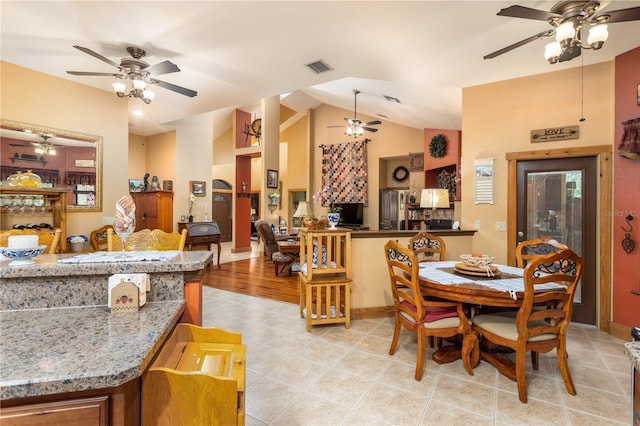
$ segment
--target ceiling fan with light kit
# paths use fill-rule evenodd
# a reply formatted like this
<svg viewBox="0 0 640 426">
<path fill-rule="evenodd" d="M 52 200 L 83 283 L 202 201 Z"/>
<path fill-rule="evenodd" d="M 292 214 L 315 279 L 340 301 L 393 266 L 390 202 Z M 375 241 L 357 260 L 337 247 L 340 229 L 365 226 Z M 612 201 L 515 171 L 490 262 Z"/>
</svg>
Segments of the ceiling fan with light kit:
<svg viewBox="0 0 640 426">
<path fill-rule="evenodd" d="M 345 130 L 345 134 L 349 136 L 357 137 L 363 135 L 364 131 L 372 132 L 376 132 L 379 130 L 370 126 L 372 126 L 381 124 L 381 121 L 377 120 L 372 121 L 368 122 L 363 122 L 357 118 L 357 95 L 362 92 L 355 89 L 353 90 L 354 96 L 354 118 L 343 118 L 347 122 L 347 126 Z M 344 127 L 342 126 L 327 126 L 330 127 Z"/>
<path fill-rule="evenodd" d="M 156 85 L 183 95 L 191 97 L 197 96 L 197 92 L 171 83 L 157 79 L 153 76 L 172 73 L 181 71 L 178 66 L 167 60 L 158 63 L 151 66 L 142 59 L 146 54 L 145 50 L 137 47 L 129 46 L 126 49 L 130 56 L 122 58 L 119 64 L 88 48 L 76 45 L 73 47 L 102 61 L 117 68 L 118 72 L 111 73 L 76 71 L 67 71 L 68 74 L 80 76 L 107 76 L 114 77 L 118 80 L 113 83 L 113 87 L 118 97 L 128 97 L 139 98 L 148 104 L 153 100 L 155 93 L 148 89 L 147 85 Z M 126 92 L 127 88 L 125 81 L 129 80 L 132 87 L 129 92 Z"/>
<path fill-rule="evenodd" d="M 36 154 L 44 155 L 48 155 L 52 156 L 57 154 L 57 150 L 64 145 L 58 145 L 48 140 L 54 137 L 54 136 L 50 134 L 40 134 L 38 136 L 43 140 L 39 141 L 27 141 L 20 143 L 10 143 L 9 146 L 22 147 L 28 147 L 33 146 Z"/>
<path fill-rule="evenodd" d="M 546 30 L 484 56 L 484 59 L 491 59 L 536 40 L 547 37 L 555 36 L 555 41 L 546 45 L 544 55 L 548 62 L 552 64 L 559 62 L 569 61 L 581 55 L 581 49 L 600 49 L 608 38 L 607 24 L 640 20 L 640 7 L 635 7 L 610 11 L 599 11 L 600 1 L 578 1 L 570 0 L 556 3 L 549 11 L 540 10 L 518 5 L 514 5 L 500 10 L 496 15 L 519 18 L 546 21 L 554 28 Z M 589 32 L 586 45 L 582 40 L 582 30 L 589 26 Z"/>
</svg>

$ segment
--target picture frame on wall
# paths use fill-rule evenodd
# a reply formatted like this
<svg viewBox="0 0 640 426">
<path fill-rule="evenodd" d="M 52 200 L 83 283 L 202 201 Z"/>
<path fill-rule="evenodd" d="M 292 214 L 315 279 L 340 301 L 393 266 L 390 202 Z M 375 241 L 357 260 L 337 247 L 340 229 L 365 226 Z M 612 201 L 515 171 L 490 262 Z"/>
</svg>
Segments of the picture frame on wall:
<svg viewBox="0 0 640 426">
<path fill-rule="evenodd" d="M 144 180 L 145 179 L 129 179 L 129 191 L 132 192 L 143 192 L 145 187 Z"/>
<path fill-rule="evenodd" d="M 278 171 L 269 169 L 267 171 L 267 188 L 277 188 L 278 186 Z"/>
<path fill-rule="evenodd" d="M 190 181 L 190 191 L 197 197 L 205 197 L 206 195 L 206 182 L 204 181 Z"/>
<path fill-rule="evenodd" d="M 163 190 L 168 191 L 172 191 L 173 189 L 173 181 L 171 180 L 163 180 Z"/>
</svg>

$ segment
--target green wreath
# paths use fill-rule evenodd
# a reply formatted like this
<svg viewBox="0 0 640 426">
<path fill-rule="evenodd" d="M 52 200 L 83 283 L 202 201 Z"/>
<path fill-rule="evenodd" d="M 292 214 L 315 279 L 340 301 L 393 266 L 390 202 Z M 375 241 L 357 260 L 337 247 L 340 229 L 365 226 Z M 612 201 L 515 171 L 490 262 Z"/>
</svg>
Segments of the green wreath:
<svg viewBox="0 0 640 426">
<path fill-rule="evenodd" d="M 443 134 L 438 134 L 431 139 L 429 147 L 429 152 L 432 158 L 439 158 L 445 156 L 446 144 L 446 140 Z"/>
</svg>

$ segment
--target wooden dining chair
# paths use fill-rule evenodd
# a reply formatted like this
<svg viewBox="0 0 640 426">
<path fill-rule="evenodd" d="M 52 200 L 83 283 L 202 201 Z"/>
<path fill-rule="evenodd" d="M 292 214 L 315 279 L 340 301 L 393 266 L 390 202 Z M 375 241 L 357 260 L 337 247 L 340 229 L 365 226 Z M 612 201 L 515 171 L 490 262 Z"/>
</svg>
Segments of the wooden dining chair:
<svg viewBox="0 0 640 426">
<path fill-rule="evenodd" d="M 473 330 L 490 342 L 510 348 L 515 351 L 515 363 L 500 354 L 490 354 L 482 353 L 481 357 L 492 364 L 504 375 L 517 382 L 519 399 L 523 403 L 527 403 L 526 378 L 526 353 L 530 351 L 534 371 L 538 369 L 538 354 L 556 349 L 558 365 L 568 393 L 572 395 L 576 394 L 568 367 L 566 344 L 566 331 L 571 319 L 574 294 L 582 271 L 583 259 L 570 250 L 566 249 L 546 256 L 532 259 L 524 269 L 524 295 L 521 306 L 515 316 L 506 314 L 478 314 L 473 317 Z M 565 288 L 551 290 L 543 288 L 550 283 L 558 284 Z M 547 304 L 548 309 L 536 309 L 535 305 Z"/>
<path fill-rule="evenodd" d="M 421 232 L 409 239 L 408 248 L 414 252 L 420 262 L 429 261 L 442 261 L 446 260 L 446 245 L 443 239 L 427 232 Z"/>
<path fill-rule="evenodd" d="M 396 351 L 402 326 L 407 330 L 415 332 L 417 336 L 417 355 L 415 375 L 415 380 L 421 380 L 423 371 L 427 337 L 432 336 L 444 338 L 450 338 L 462 334 L 462 359 L 468 374 L 473 375 L 472 366 L 478 361 L 478 353 L 477 340 L 471 329 L 470 320 L 466 317 L 462 304 L 450 301 L 425 299 L 420 289 L 419 276 L 419 263 L 415 253 L 391 239 L 384 247 L 394 305 L 394 317 L 395 321 L 393 338 L 388 354 L 393 355 Z"/>
<path fill-rule="evenodd" d="M 557 241 L 549 236 L 545 236 L 538 238 L 519 242 L 516 248 L 516 266 L 520 268 L 524 268 L 528 262 L 535 258 L 545 256 L 551 253 L 561 250 L 568 249 L 569 247 Z"/>
<path fill-rule="evenodd" d="M 188 229 L 184 228 L 180 234 L 175 232 L 168 233 L 158 229 L 151 230 L 147 229 L 143 229 L 133 233 L 126 239 L 125 246 L 125 251 L 137 251 L 158 250 L 162 251 L 171 250 L 183 251 L 186 241 Z M 119 236 L 114 232 L 113 227 L 107 230 L 107 251 L 122 251 L 122 242 Z"/>
<path fill-rule="evenodd" d="M 89 238 L 92 245 L 94 251 L 105 251 L 108 249 L 108 245 L 107 230 L 114 227 L 110 225 L 105 225 L 101 227 L 92 231 Z"/>
<path fill-rule="evenodd" d="M 55 254 L 57 251 L 62 232 L 60 228 L 56 228 L 52 229 L 12 229 L 0 231 L 0 247 L 8 247 L 8 237 L 12 236 L 31 235 L 38 235 L 38 245 L 45 245 L 46 247 L 43 253 L 50 254 Z"/>
</svg>

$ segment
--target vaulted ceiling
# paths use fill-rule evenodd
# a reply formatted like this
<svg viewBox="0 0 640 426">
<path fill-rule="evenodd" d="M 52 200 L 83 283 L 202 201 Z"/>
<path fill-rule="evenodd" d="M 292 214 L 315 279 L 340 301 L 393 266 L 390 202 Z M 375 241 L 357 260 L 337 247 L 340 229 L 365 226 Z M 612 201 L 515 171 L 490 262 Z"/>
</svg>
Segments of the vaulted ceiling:
<svg viewBox="0 0 640 426">
<path fill-rule="evenodd" d="M 198 97 L 191 98 L 160 88 L 155 89 L 156 97 L 150 105 L 144 105 L 145 134 L 168 130 L 172 121 L 205 112 L 250 107 L 262 98 L 292 93 L 281 102 L 294 110 L 312 108 L 322 103 L 353 111 L 353 88 L 362 92 L 358 97 L 358 113 L 416 128 L 461 128 L 462 88 L 502 80 L 607 61 L 640 45 L 640 21 L 609 24 L 609 39 L 599 51 L 588 50 L 572 61 L 551 65 L 542 57 L 548 38 L 534 41 L 496 58 L 484 60 L 484 55 L 551 28 L 545 21 L 496 16 L 500 9 L 516 4 L 543 10 L 551 10 L 552 1 L 212 1 L 1 1 L 1 60 L 111 92 L 112 77 L 69 76 L 67 70 L 106 72 L 118 71 L 106 63 L 75 49 L 73 45 L 84 46 L 118 63 L 127 55 L 125 47 L 133 45 L 147 50 L 146 61 L 152 65 L 167 59 L 181 67 L 179 72 L 159 76 L 162 80 L 198 91 Z M 640 6 L 640 1 L 602 1 L 601 10 L 614 10 Z M 317 74 L 305 65 L 323 59 L 333 70 Z M 140 100 L 128 99 L 130 112 L 143 106 Z M 140 132 L 140 119 L 131 118 L 133 132 Z M 385 96 L 397 98 L 401 103 L 387 101 Z"/>
</svg>

